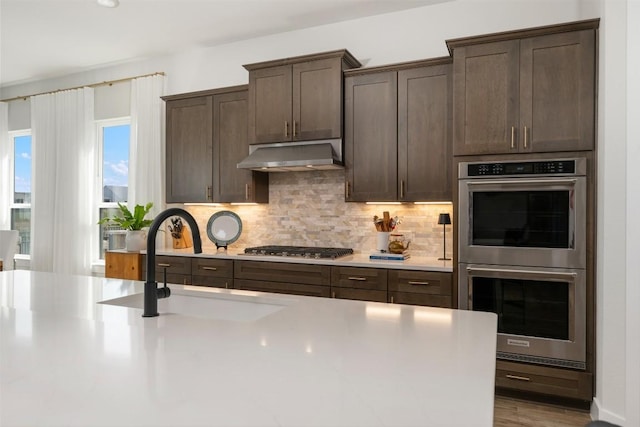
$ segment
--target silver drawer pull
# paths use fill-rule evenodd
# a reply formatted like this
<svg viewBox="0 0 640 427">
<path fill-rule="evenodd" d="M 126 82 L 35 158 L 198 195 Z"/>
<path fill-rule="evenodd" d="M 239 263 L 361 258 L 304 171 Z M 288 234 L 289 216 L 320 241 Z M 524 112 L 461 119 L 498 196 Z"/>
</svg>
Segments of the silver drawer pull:
<svg viewBox="0 0 640 427">
<path fill-rule="evenodd" d="M 367 279 L 363 277 L 348 277 L 348 280 L 359 281 L 366 281 Z"/>
<path fill-rule="evenodd" d="M 158 263 L 157 266 L 160 267 L 164 267 L 168 268 L 171 267 L 171 264 L 165 263 Z"/>
<path fill-rule="evenodd" d="M 528 382 L 532 380 L 528 377 L 519 376 L 515 375 L 508 374 L 507 373 L 506 378 L 514 380 L 523 381 L 524 381 Z"/>
<path fill-rule="evenodd" d="M 200 268 L 204 270 L 213 271 L 217 271 L 217 268 L 215 267 L 201 266 Z"/>
<path fill-rule="evenodd" d="M 411 285 L 428 285 L 431 283 L 429 282 L 413 281 L 409 281 L 408 284 Z"/>
</svg>

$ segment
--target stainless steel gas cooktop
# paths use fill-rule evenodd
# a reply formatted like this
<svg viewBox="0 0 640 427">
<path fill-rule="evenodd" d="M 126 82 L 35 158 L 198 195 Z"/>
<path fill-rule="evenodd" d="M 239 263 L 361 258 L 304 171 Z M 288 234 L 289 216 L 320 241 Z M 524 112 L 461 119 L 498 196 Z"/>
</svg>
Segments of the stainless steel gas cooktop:
<svg viewBox="0 0 640 427">
<path fill-rule="evenodd" d="M 353 254 L 353 249 L 349 248 L 312 247 L 294 246 L 287 246 L 270 245 L 266 246 L 249 247 L 244 250 L 245 254 L 254 255 L 284 256 L 321 259 L 333 259 L 348 255 Z"/>
</svg>

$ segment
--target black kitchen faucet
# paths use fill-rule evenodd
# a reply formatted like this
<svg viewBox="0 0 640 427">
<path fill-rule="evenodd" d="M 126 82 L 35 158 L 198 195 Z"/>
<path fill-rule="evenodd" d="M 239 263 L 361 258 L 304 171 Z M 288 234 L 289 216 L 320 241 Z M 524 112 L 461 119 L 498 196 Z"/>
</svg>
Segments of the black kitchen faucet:
<svg viewBox="0 0 640 427">
<path fill-rule="evenodd" d="M 156 253 L 155 244 L 157 232 L 162 223 L 168 218 L 172 216 L 179 216 L 185 219 L 189 226 L 193 237 L 194 253 L 197 254 L 202 252 L 199 228 L 193 216 L 186 211 L 180 208 L 170 208 L 157 215 L 150 227 L 147 237 L 146 280 L 144 287 L 144 306 L 143 317 L 155 317 L 159 315 L 157 308 L 157 302 L 159 298 L 166 298 L 170 296 L 170 290 L 166 285 L 166 274 L 165 277 L 165 283 L 163 288 L 158 288 L 155 278 L 155 257 Z"/>
</svg>

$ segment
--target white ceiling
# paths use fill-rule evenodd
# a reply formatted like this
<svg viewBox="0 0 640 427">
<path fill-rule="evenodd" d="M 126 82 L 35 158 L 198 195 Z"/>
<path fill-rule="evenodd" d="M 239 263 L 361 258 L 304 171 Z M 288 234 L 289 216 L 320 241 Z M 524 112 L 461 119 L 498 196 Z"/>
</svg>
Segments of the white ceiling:
<svg viewBox="0 0 640 427">
<path fill-rule="evenodd" d="M 204 47 L 283 32 L 439 3 L 448 0 L 120 0 L 120 6 L 113 9 L 98 6 L 95 0 L 0 0 L 0 86 L 4 86 L 55 77 L 130 60 L 158 56 L 198 47 Z"/>
</svg>

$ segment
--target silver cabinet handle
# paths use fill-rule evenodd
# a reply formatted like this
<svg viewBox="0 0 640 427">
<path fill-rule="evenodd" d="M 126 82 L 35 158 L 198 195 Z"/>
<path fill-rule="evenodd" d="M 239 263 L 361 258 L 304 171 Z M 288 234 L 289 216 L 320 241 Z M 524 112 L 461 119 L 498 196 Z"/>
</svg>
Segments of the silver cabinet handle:
<svg viewBox="0 0 640 427">
<path fill-rule="evenodd" d="M 217 271 L 217 268 L 215 267 L 202 266 L 200 267 L 202 270 L 213 271 Z"/>
<path fill-rule="evenodd" d="M 164 267 L 168 268 L 171 267 L 171 264 L 167 263 L 158 263 L 157 266 L 159 267 L 163 267 L 164 269 Z"/>
<path fill-rule="evenodd" d="M 295 139 L 297 135 L 296 134 L 296 120 L 293 120 L 293 138 Z"/>
<path fill-rule="evenodd" d="M 528 377 L 519 376 L 515 375 L 508 374 L 507 373 L 506 378 L 514 380 L 523 381 L 524 381 L 528 382 L 532 380 Z"/>
<path fill-rule="evenodd" d="M 524 126 L 524 133 L 523 137 L 524 139 L 524 143 L 523 145 L 526 150 L 528 143 L 527 139 L 527 135 L 528 131 L 527 126 Z"/>
<path fill-rule="evenodd" d="M 431 283 L 429 282 L 412 281 L 409 281 L 408 284 L 413 285 L 428 285 Z"/>
<path fill-rule="evenodd" d="M 289 135 L 288 126 L 289 128 L 288 121 L 285 120 L 284 125 L 284 134 L 285 138 L 288 138 Z"/>
<path fill-rule="evenodd" d="M 357 281 L 366 281 L 367 279 L 363 277 L 348 277 L 348 280 Z"/>
<path fill-rule="evenodd" d="M 512 126 L 511 129 L 511 149 L 514 149 L 515 147 L 515 126 Z"/>
</svg>

